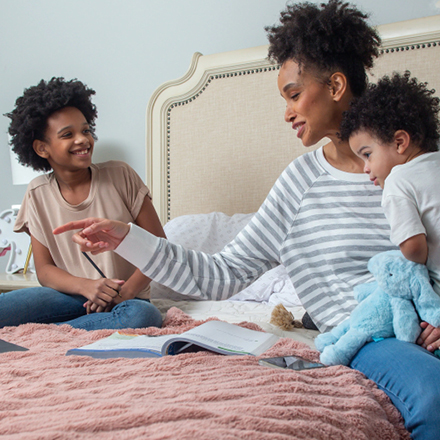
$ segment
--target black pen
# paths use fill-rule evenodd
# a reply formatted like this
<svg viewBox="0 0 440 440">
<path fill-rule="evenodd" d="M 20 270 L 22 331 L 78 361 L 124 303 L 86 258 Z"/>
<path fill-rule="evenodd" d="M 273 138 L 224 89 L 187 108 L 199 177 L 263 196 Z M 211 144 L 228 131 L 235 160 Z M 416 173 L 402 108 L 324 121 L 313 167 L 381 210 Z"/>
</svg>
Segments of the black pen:
<svg viewBox="0 0 440 440">
<path fill-rule="evenodd" d="M 82 252 L 82 253 L 91 264 L 97 271 L 101 276 L 103 278 L 107 278 L 105 275 L 92 259 L 89 256 L 86 252 Z M 123 297 L 122 296 L 119 291 L 109 286 L 112 290 L 116 291 L 119 297 Z"/>
<path fill-rule="evenodd" d="M 103 272 L 101 270 L 94 262 L 89 256 L 86 252 L 82 252 L 82 253 L 91 264 L 97 271 L 101 276 L 103 278 L 107 278 Z"/>
</svg>

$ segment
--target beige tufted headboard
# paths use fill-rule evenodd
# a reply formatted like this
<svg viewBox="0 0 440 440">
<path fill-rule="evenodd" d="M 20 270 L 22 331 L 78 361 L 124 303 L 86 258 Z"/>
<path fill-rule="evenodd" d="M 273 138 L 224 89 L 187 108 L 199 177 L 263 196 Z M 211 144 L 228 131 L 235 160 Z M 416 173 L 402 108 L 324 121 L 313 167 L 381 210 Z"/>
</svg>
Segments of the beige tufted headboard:
<svg viewBox="0 0 440 440">
<path fill-rule="evenodd" d="M 227 214 L 256 212 L 277 178 L 290 161 L 306 151 L 289 125 L 284 122 L 284 100 L 280 97 L 276 83 L 278 67 L 267 62 L 267 45 L 248 49 L 203 56 L 199 52 L 194 55 L 188 72 L 180 79 L 163 84 L 151 97 L 147 110 L 147 146 L 146 181 L 152 192 L 154 204 L 163 223 L 180 215 L 220 211 Z M 407 69 L 420 80 L 426 81 L 440 93 L 440 15 L 380 26 L 378 29 L 383 41 L 383 52 L 374 69 L 372 81 L 384 74 Z"/>
</svg>

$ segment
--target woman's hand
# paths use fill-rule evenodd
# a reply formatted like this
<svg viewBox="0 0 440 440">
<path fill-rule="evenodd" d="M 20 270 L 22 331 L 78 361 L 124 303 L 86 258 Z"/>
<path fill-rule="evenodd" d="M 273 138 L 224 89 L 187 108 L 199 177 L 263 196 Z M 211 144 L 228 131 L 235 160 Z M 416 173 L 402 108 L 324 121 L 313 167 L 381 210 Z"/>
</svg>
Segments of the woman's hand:
<svg viewBox="0 0 440 440">
<path fill-rule="evenodd" d="M 85 252 L 89 251 L 94 255 L 107 251 L 116 249 L 117 247 L 129 232 L 130 226 L 126 223 L 104 219 L 96 218 L 88 218 L 83 220 L 70 222 L 57 228 L 53 231 L 55 235 L 73 230 L 83 229 L 72 237 L 73 241 L 80 246 L 81 250 Z"/>
<path fill-rule="evenodd" d="M 438 349 L 440 349 L 440 327 L 438 328 L 434 327 L 426 322 L 421 322 L 420 326 L 423 328 L 422 332 L 417 340 L 417 344 L 427 349 L 428 351 L 433 352 Z"/>
</svg>

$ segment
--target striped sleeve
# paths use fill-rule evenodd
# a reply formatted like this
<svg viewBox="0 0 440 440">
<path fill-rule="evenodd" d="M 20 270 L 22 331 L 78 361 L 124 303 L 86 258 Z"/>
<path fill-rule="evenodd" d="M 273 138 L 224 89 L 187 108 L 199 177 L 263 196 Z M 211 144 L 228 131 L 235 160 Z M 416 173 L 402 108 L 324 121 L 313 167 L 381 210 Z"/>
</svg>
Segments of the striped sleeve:
<svg viewBox="0 0 440 440">
<path fill-rule="evenodd" d="M 164 239 L 159 238 L 132 224 L 128 235 L 116 250 L 118 254 L 140 269 L 144 274 L 157 282 L 171 288 L 180 293 L 202 299 L 223 300 L 240 291 L 267 270 L 279 264 L 273 258 L 266 260 L 270 255 L 270 251 L 262 250 L 259 259 L 254 251 L 251 255 L 246 255 L 243 249 L 256 251 L 257 243 L 248 232 L 242 231 L 234 242 L 221 252 L 213 255 L 186 249 L 179 245 L 171 243 Z"/>
<path fill-rule="evenodd" d="M 295 217 L 301 198 L 301 188 L 297 189 L 292 188 L 286 170 L 280 178 L 282 182 L 275 185 L 257 213 L 237 237 L 220 252 L 213 255 L 187 249 L 154 236 L 132 225 L 128 235 L 117 249 L 117 253 L 139 268 L 144 274 L 157 282 L 183 294 L 203 299 L 220 300 L 227 299 L 250 284 L 268 270 L 280 264 L 280 250 L 290 227 L 291 219 Z M 297 185 L 305 184 L 308 178 L 306 175 L 298 177 Z M 289 192 L 288 197 L 282 197 L 285 191 Z"/>
</svg>

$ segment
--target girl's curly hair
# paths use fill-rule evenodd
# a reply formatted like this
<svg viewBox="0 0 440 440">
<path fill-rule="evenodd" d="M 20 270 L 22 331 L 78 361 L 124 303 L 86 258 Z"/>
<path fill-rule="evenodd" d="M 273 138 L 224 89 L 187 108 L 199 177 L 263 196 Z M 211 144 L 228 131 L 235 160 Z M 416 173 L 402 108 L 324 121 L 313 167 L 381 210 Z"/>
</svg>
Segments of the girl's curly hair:
<svg viewBox="0 0 440 440">
<path fill-rule="evenodd" d="M 382 77 L 376 84 L 371 84 L 364 95 L 351 103 L 350 108 L 344 115 L 340 135 L 343 140 L 348 140 L 351 135 L 361 130 L 365 130 L 384 144 L 388 144 L 392 142 L 396 131 L 403 130 L 409 134 L 412 142 L 416 144 L 422 151 L 429 152 L 438 151 L 439 131 L 440 127 L 438 115 L 440 99 L 434 96 L 435 90 L 427 89 L 427 83 L 418 82 L 417 78 L 411 78 L 408 70 L 402 75 L 395 72 L 391 77 L 387 76 Z"/>
<path fill-rule="evenodd" d="M 13 111 L 4 115 L 11 119 L 8 132 L 11 137 L 12 150 L 17 154 L 19 162 L 38 171 L 51 171 L 51 166 L 47 160 L 37 155 L 33 148 L 33 140 L 44 140 L 47 127 L 47 120 L 51 114 L 65 107 L 74 107 L 81 111 L 90 127 L 93 136 L 96 140 L 94 132 L 97 113 L 96 107 L 91 101 L 91 96 L 95 94 L 94 90 L 88 88 L 81 82 L 75 79 L 66 82 L 61 76 L 60 78 L 53 78 L 47 82 L 42 79 L 38 85 L 30 87 L 24 91 L 23 95 L 16 100 L 15 107 Z"/>
<path fill-rule="evenodd" d="M 331 74 L 339 70 L 346 75 L 349 85 L 354 96 L 360 96 L 366 90 L 367 82 L 366 70 L 373 66 L 374 58 L 378 56 L 381 42 L 379 34 L 365 22 L 369 15 L 363 13 L 348 3 L 344 3 L 339 0 L 331 0 L 318 6 L 309 2 L 288 5 L 286 10 L 281 12 L 280 25 L 264 28 L 267 32 L 270 45 L 268 55 L 270 59 L 281 64 L 288 60 L 293 60 L 302 68 L 310 69 L 321 74 Z"/>
</svg>

